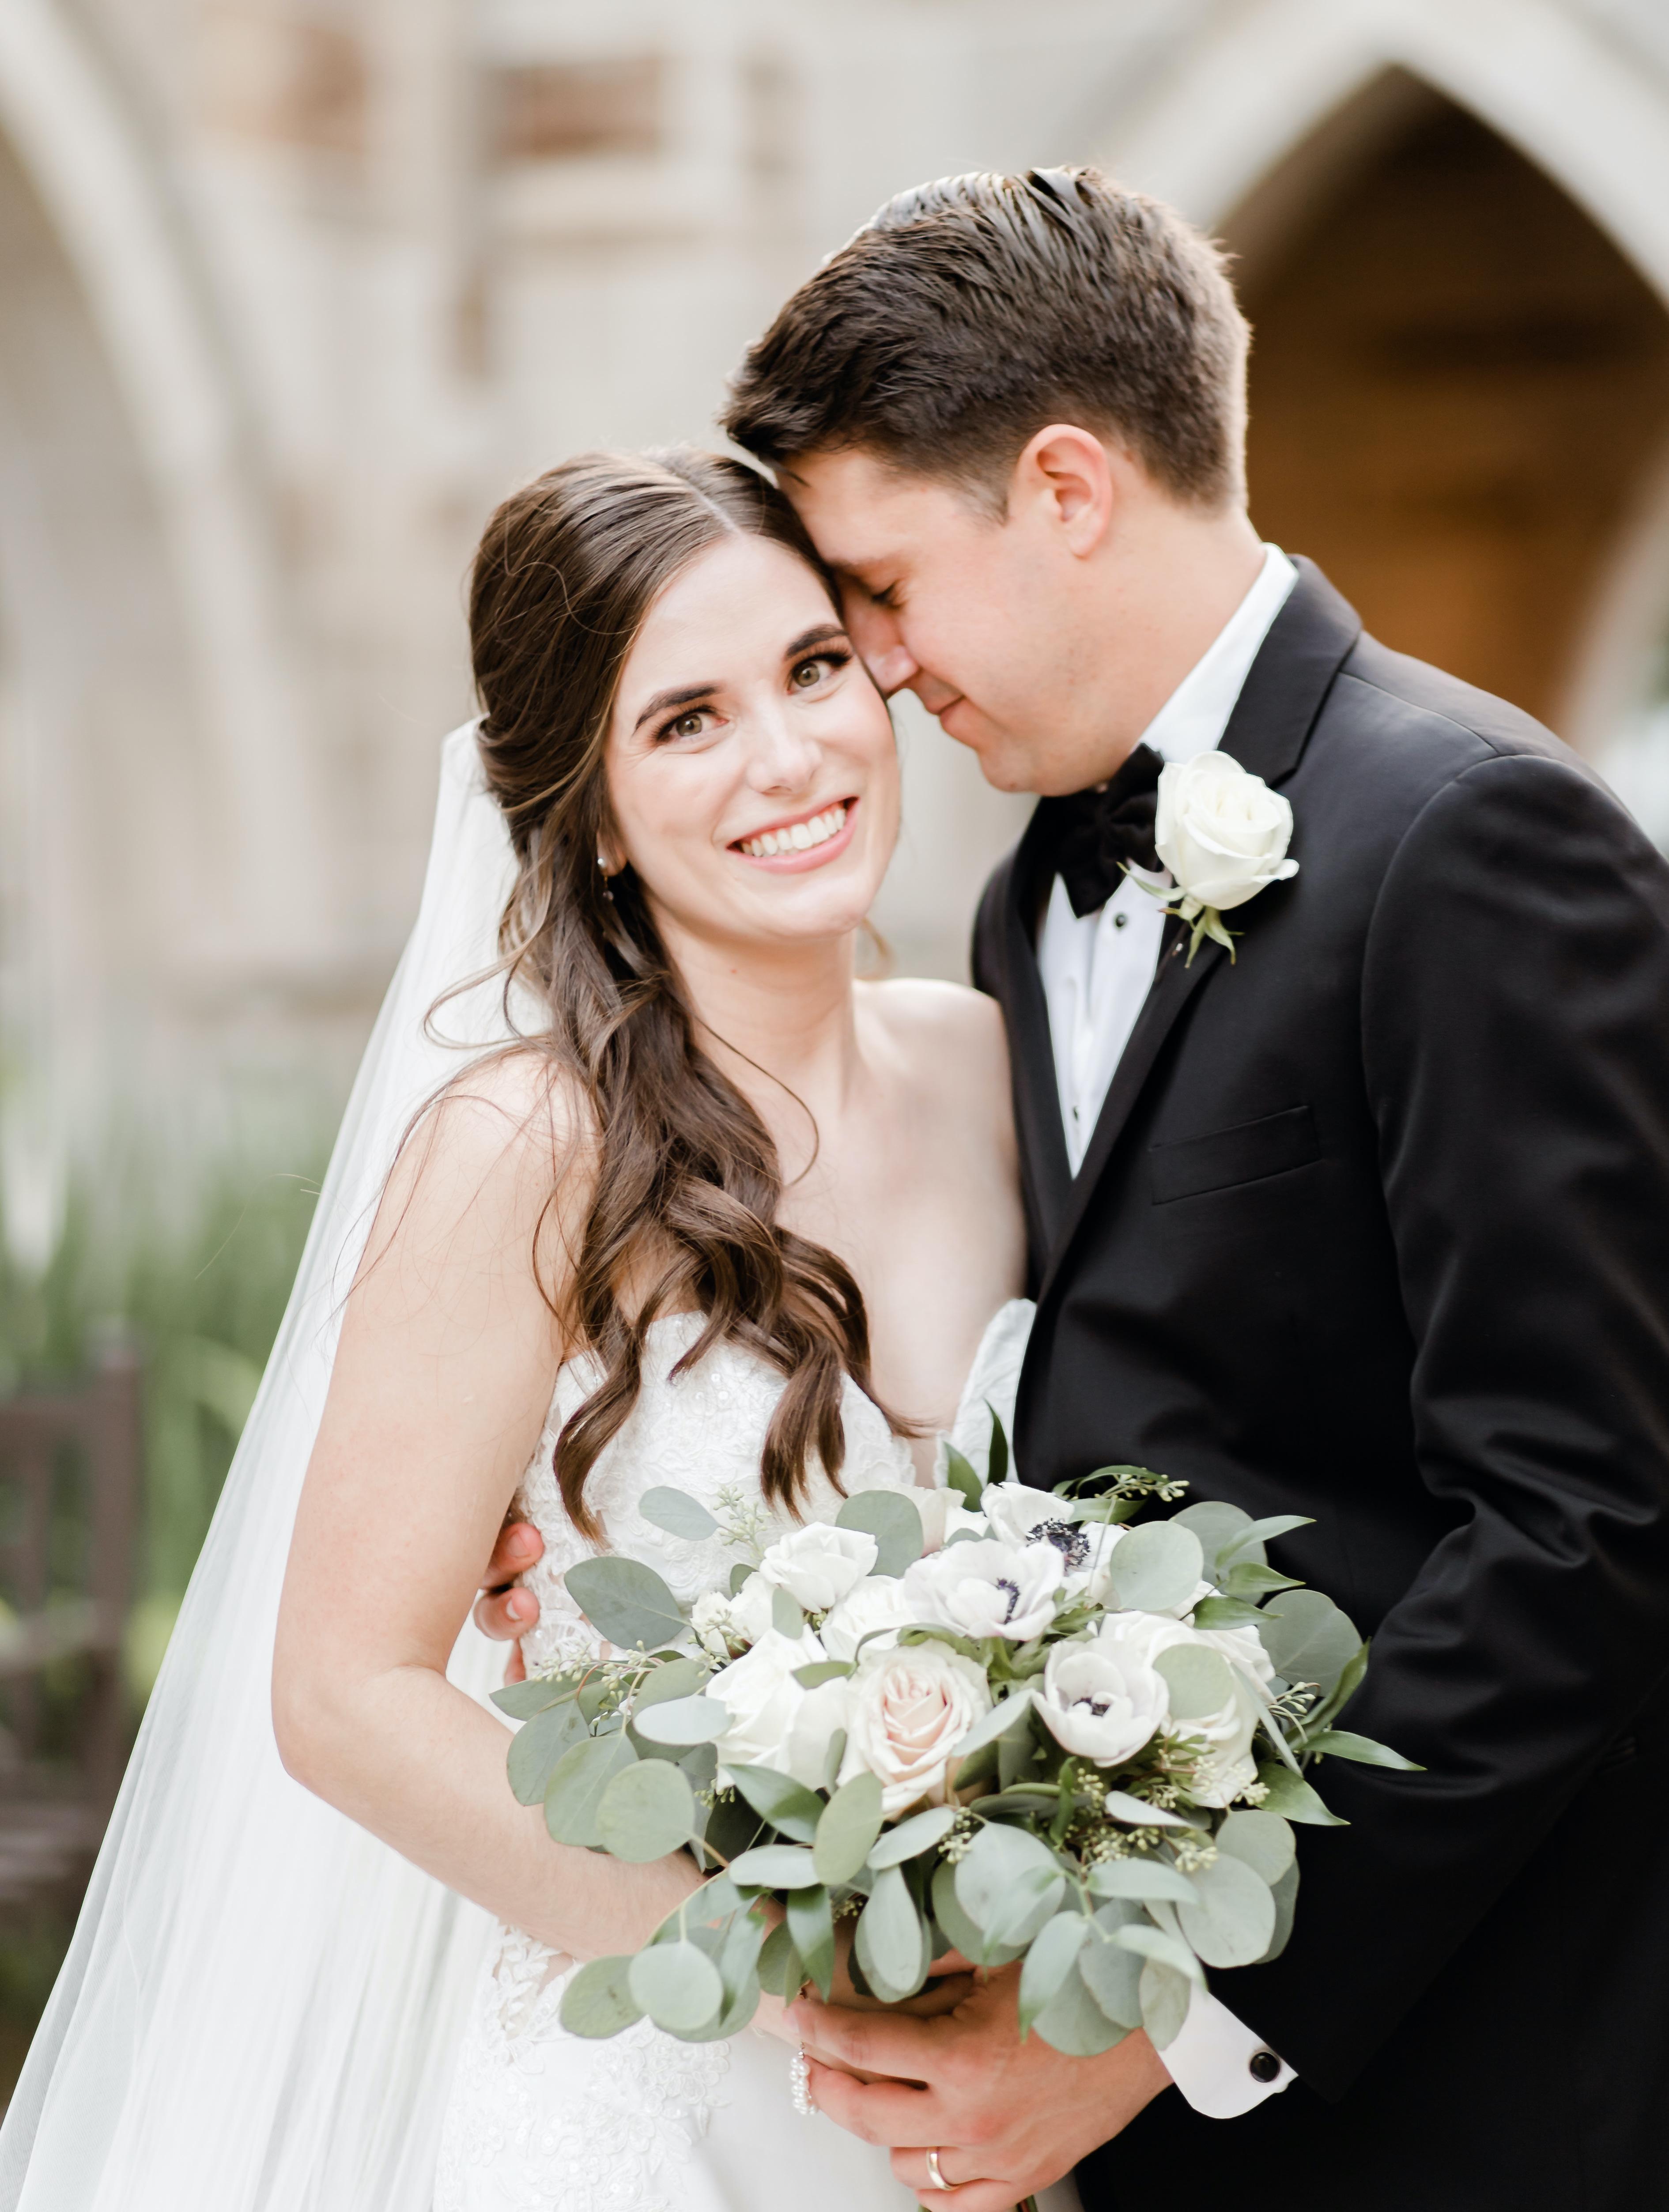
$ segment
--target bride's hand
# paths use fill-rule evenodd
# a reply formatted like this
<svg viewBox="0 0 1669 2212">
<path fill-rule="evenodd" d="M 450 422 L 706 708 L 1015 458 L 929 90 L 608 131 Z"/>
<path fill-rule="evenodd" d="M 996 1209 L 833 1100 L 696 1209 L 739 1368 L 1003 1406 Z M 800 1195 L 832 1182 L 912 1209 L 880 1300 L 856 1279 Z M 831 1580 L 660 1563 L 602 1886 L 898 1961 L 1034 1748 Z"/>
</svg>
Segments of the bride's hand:
<svg viewBox="0 0 1669 2212">
<path fill-rule="evenodd" d="M 519 1638 L 537 1622 L 539 1610 L 537 1600 L 515 1580 L 536 1565 L 545 1547 L 538 1530 L 528 1522 L 511 1521 L 501 1528 L 483 1577 L 482 1590 L 472 1613 L 477 1630 L 490 1640 L 508 1643 L 512 1645 L 504 1678 L 508 1684 L 525 1680 L 525 1671 Z"/>
</svg>

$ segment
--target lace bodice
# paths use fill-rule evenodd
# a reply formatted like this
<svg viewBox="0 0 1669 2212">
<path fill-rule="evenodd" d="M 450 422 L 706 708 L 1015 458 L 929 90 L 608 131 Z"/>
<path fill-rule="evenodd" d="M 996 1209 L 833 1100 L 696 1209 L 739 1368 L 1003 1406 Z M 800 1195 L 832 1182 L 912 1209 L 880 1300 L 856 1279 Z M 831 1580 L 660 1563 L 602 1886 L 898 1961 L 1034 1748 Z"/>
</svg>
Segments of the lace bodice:
<svg viewBox="0 0 1669 2212">
<path fill-rule="evenodd" d="M 727 1582 L 734 1554 L 718 1539 L 698 1542 L 677 1539 L 643 1517 L 637 1503 L 649 1489 L 665 1485 L 689 1492 L 715 1512 L 727 1490 L 749 1504 L 761 1504 L 760 1469 L 765 1435 L 784 1385 L 780 1374 L 739 1346 L 722 1342 L 683 1376 L 671 1371 L 700 1334 L 701 1316 L 680 1314 L 651 1324 L 639 1399 L 624 1425 L 598 1457 L 586 1490 L 604 1526 L 605 1546 L 595 1547 L 574 1528 L 563 1507 L 553 1467 L 561 1428 L 602 1379 L 596 1361 L 586 1355 L 562 1369 L 543 1430 L 518 1492 L 516 1509 L 537 1527 L 547 1547 L 541 1560 L 525 1579 L 541 1605 L 539 1626 L 522 1639 L 530 1669 L 595 1656 L 599 1640 L 567 1593 L 562 1577 L 579 1561 L 603 1547 L 652 1565 L 682 1601 Z M 847 1379 L 841 1402 L 847 1456 L 841 1477 L 846 1492 L 909 1488 L 915 1476 L 907 1445 L 890 1433 L 882 1413 Z M 805 1517 L 833 1519 L 842 1500 L 832 1484 L 815 1468 Z M 786 1508 L 765 1509 L 774 1535 L 798 1525 Z"/>
</svg>

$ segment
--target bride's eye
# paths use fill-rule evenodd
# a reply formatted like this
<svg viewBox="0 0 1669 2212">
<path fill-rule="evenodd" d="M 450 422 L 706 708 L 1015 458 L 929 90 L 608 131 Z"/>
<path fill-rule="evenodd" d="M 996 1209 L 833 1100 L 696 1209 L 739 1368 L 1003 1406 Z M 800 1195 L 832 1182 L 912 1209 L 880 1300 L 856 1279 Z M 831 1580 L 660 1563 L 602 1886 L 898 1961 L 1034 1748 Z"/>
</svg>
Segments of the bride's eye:
<svg viewBox="0 0 1669 2212">
<path fill-rule="evenodd" d="M 707 733 L 711 709 L 700 708 L 687 711 L 663 726 L 659 733 L 661 739 L 696 738 Z"/>
<path fill-rule="evenodd" d="M 790 684 L 798 690 L 810 690 L 846 664 L 848 656 L 843 653 L 832 652 L 807 659 L 796 665 L 791 672 Z"/>
</svg>

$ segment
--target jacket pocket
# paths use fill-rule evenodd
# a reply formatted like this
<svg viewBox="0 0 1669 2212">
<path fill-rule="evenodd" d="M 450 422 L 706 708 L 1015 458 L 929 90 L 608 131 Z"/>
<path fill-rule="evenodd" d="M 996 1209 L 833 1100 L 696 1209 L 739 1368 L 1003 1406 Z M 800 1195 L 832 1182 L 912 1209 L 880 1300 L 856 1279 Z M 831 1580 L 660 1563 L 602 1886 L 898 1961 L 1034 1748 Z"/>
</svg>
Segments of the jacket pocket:
<svg viewBox="0 0 1669 2212">
<path fill-rule="evenodd" d="M 1156 1205 L 1269 1177 L 1311 1164 L 1322 1155 L 1312 1111 L 1308 1105 L 1298 1105 L 1254 1121 L 1179 1142 L 1150 1146 L 1149 1153 L 1152 1199 Z"/>
</svg>

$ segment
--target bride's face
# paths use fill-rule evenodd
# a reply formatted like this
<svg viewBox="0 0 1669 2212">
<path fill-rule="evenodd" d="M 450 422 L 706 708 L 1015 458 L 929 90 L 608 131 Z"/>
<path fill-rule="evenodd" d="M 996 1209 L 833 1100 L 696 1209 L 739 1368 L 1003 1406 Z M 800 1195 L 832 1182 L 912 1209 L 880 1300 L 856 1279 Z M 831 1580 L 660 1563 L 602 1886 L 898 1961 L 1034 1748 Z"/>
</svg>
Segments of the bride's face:
<svg viewBox="0 0 1669 2212">
<path fill-rule="evenodd" d="M 654 603 L 626 659 L 611 718 L 605 765 L 621 848 L 608 863 L 629 862 L 661 916 L 704 940 L 801 942 L 845 935 L 865 918 L 894 849 L 899 823 L 899 771 L 891 721 L 816 576 L 788 550 L 759 538 L 725 538 L 686 567 Z"/>
</svg>

